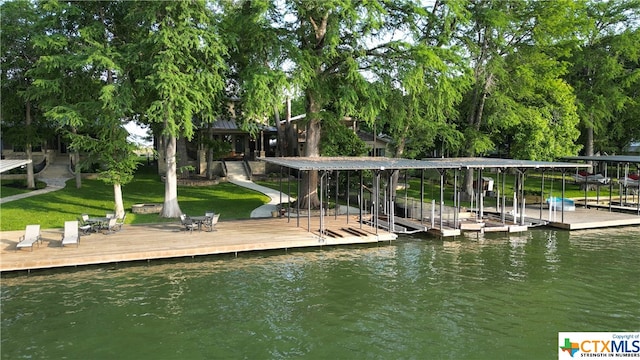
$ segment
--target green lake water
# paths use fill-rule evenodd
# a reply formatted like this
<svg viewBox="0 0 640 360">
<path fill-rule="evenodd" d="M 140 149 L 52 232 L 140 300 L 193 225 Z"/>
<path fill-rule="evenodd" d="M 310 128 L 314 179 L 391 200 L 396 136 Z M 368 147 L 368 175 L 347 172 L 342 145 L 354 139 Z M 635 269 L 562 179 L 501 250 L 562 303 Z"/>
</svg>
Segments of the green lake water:
<svg viewBox="0 0 640 360">
<path fill-rule="evenodd" d="M 557 359 L 559 331 L 640 331 L 640 227 L 620 228 L 573 232 L 539 229 L 519 234 L 489 234 L 442 240 L 432 237 L 403 237 L 389 244 L 239 254 L 238 258 L 223 256 L 134 264 L 126 264 L 3 275 L 1 287 L 1 359 L 448 359 Z"/>
</svg>

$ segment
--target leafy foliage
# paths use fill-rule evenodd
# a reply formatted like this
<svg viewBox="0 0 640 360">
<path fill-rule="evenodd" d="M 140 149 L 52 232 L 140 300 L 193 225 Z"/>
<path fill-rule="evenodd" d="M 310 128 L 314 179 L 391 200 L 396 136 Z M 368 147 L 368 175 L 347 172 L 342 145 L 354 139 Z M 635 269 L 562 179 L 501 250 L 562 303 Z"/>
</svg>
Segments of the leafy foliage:
<svg viewBox="0 0 640 360">
<path fill-rule="evenodd" d="M 224 89 L 223 74 L 226 68 L 222 55 L 226 50 L 212 24 L 213 15 L 203 1 L 185 2 L 135 2 L 128 3 L 127 24 L 140 24 L 131 29 L 127 65 L 134 82 L 138 110 L 142 115 L 143 122 L 163 124 L 162 135 L 191 139 L 194 133 L 194 116 L 211 122 L 218 110 L 218 104 L 211 100 Z"/>
<path fill-rule="evenodd" d="M 566 76 L 567 80 L 572 86 L 576 96 L 583 134 L 582 141 L 585 145 L 585 152 L 591 154 L 600 150 L 609 150 L 616 147 L 617 139 L 613 139 L 613 144 L 606 141 L 613 133 L 609 130 L 619 128 L 617 123 L 627 107 L 632 108 L 637 97 L 637 90 L 640 84 L 640 69 L 638 65 L 640 42 L 640 2 L 636 0 L 623 0 L 611 2 L 588 2 L 581 8 L 579 13 L 583 22 L 580 27 L 580 35 L 576 43 L 576 50 L 565 58 L 570 66 L 570 71 Z M 638 129 L 640 122 L 634 121 L 628 129 Z M 600 140 L 593 140 L 595 135 Z"/>
<path fill-rule="evenodd" d="M 368 150 L 367 145 L 352 131 L 345 126 L 342 122 L 337 119 L 326 119 L 323 124 L 323 136 L 321 142 L 321 152 L 323 156 L 361 156 L 366 154 Z"/>
<path fill-rule="evenodd" d="M 75 149 L 87 152 L 89 162 L 105 164 L 104 180 L 114 184 L 130 182 L 134 167 L 122 123 L 132 120 L 149 125 L 157 139 L 162 139 L 169 175 L 175 174 L 174 141 L 188 139 L 218 116 L 236 116 L 243 128 L 255 134 L 287 97 L 294 97 L 295 115 L 306 113 L 306 117 L 295 124 L 306 139 L 306 156 L 360 154 L 363 148 L 349 128 L 340 127 L 338 119 L 351 116 L 366 128 L 392 136 L 395 156 L 418 157 L 437 155 L 488 155 L 547 160 L 580 152 L 578 141 L 583 141 L 586 153 L 594 150 L 619 152 L 631 141 L 640 138 L 638 107 L 640 33 L 638 27 L 640 0 L 598 1 L 542 1 L 524 0 L 506 1 L 460 0 L 419 2 L 410 0 L 349 2 L 340 0 L 246 1 L 63 2 L 52 0 L 33 2 L 21 0 L 2 3 L 2 136 L 16 144 L 38 143 L 55 129 Z M 177 188 L 170 175 L 164 198 L 175 201 Z M 22 129 L 29 107 L 34 121 Z M 314 176 L 307 179 L 315 190 Z"/>
<path fill-rule="evenodd" d="M 567 52 L 561 41 L 571 37 L 571 29 L 576 28 L 571 11 L 576 5 L 563 1 L 542 3 L 538 2 L 521 1 L 517 2 L 469 2 L 470 26 L 463 38 L 472 56 L 474 83 L 462 104 L 464 119 L 460 124 L 465 129 L 466 155 L 485 155 L 496 150 L 503 156 L 529 159 L 548 160 L 575 154 L 579 148 L 574 144 L 579 134 L 576 128 L 578 120 L 575 98 L 571 88 L 562 78 L 567 72 L 567 64 L 560 61 L 558 56 Z"/>
</svg>

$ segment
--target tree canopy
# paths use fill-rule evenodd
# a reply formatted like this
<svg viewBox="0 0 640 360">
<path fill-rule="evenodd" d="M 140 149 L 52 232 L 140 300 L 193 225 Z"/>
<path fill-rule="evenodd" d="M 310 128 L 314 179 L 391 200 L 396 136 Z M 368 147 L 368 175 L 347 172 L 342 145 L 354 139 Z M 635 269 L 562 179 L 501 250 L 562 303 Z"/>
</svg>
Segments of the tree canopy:
<svg viewBox="0 0 640 360">
<path fill-rule="evenodd" d="M 640 76 L 638 64 L 640 0 L 597 1 L 471 0 L 428 1 L 270 0 L 246 1 L 62 2 L 51 0 L 4 2 L 2 6 L 2 124 L 5 137 L 23 123 L 29 130 L 48 122 L 70 137 L 73 147 L 94 155 L 102 153 L 107 182 L 124 183 L 130 179 L 130 167 L 118 151 L 129 152 L 121 124 L 131 120 L 150 126 L 158 140 L 166 180 L 164 216 L 175 217 L 181 213 L 177 200 L 176 165 L 181 155 L 176 150 L 177 140 L 192 140 L 194 133 L 228 110 L 227 102 L 234 100 L 236 121 L 246 130 L 256 133 L 255 122 L 273 121 L 281 129 L 280 115 L 288 98 L 303 106 L 305 115 L 296 125 L 305 140 L 303 156 L 363 154 L 362 143 L 341 122 L 346 118 L 358 120 L 361 128 L 392 136 L 395 157 L 498 154 L 505 157 L 548 160 L 579 153 L 618 152 L 640 136 L 638 93 Z M 301 197 L 303 205 L 317 206 L 317 174 L 310 172 L 300 188 L 313 190 Z M 297 144 L 297 136 L 289 126 L 278 138 Z M 24 144 L 38 142 L 37 131 L 27 130 Z"/>
</svg>

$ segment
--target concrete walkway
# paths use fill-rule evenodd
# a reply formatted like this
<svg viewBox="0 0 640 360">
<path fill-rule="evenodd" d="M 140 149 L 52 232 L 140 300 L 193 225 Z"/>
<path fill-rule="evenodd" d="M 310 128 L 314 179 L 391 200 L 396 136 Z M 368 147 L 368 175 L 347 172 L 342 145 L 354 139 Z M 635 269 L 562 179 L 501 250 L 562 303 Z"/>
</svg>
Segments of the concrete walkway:
<svg viewBox="0 0 640 360">
<path fill-rule="evenodd" d="M 6 203 L 20 199 L 43 194 L 62 189 L 66 186 L 66 181 L 73 178 L 73 174 L 69 170 L 67 157 L 57 157 L 53 162 L 47 165 L 45 169 L 36 175 L 36 180 L 45 182 L 47 186 L 45 188 L 36 190 L 26 193 L 0 198 L 0 204 Z"/>
<path fill-rule="evenodd" d="M 256 191 L 266 195 L 270 197 L 270 201 L 266 204 L 259 207 L 253 210 L 250 216 L 252 218 L 263 218 L 272 217 L 272 211 L 277 211 L 277 205 L 283 202 L 295 201 L 295 198 L 290 198 L 285 194 L 273 189 L 256 184 L 249 180 L 245 172 L 243 163 L 238 161 L 224 162 L 227 170 L 227 177 L 228 181 L 236 185 Z"/>
<path fill-rule="evenodd" d="M 295 197 L 288 198 L 286 194 L 282 194 L 276 190 L 256 184 L 249 180 L 237 179 L 231 179 L 230 182 L 236 185 L 262 193 L 270 197 L 270 201 L 267 203 L 253 210 L 250 216 L 252 218 L 261 218 L 272 217 L 272 211 L 277 211 L 277 205 L 280 204 L 282 195 L 282 202 L 294 201 Z"/>
</svg>

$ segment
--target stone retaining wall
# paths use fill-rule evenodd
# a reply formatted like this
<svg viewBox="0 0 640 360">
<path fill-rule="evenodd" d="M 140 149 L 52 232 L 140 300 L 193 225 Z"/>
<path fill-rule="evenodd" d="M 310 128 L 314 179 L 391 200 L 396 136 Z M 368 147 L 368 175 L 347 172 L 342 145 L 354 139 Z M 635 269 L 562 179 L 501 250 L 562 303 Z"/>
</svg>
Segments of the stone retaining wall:
<svg viewBox="0 0 640 360">
<path fill-rule="evenodd" d="M 150 214 L 159 213 L 162 209 L 163 205 L 161 204 L 153 203 L 149 203 L 147 204 L 136 204 L 132 205 L 132 210 L 131 208 L 132 213 L 141 214 Z"/>
</svg>

